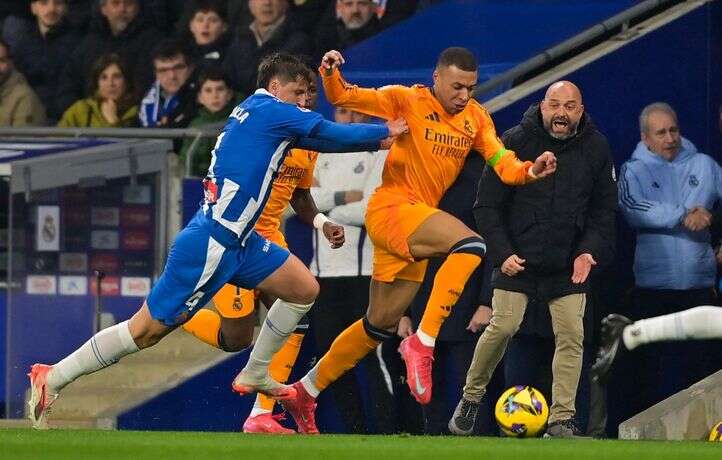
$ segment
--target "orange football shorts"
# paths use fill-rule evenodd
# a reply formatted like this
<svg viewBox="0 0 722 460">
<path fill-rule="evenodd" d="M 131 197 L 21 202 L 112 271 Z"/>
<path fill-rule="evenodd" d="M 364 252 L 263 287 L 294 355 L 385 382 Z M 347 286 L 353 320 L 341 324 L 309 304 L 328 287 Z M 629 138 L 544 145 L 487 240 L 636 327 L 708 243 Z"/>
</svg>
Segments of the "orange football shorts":
<svg viewBox="0 0 722 460">
<path fill-rule="evenodd" d="M 369 200 L 365 221 L 368 234 L 374 245 L 373 262 L 373 279 L 384 282 L 391 282 L 397 279 L 422 282 L 424 277 L 427 264 L 426 260 L 416 261 L 411 254 L 408 244 L 408 239 L 424 221 L 440 210 L 419 202 L 411 202 L 402 195 L 378 191 Z"/>
</svg>

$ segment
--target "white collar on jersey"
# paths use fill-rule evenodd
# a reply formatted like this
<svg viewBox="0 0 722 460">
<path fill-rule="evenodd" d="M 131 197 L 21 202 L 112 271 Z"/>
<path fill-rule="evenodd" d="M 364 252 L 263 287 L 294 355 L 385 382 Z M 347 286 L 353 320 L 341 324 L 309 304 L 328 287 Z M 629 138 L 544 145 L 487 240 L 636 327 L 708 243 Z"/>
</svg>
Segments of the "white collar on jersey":
<svg viewBox="0 0 722 460">
<path fill-rule="evenodd" d="M 256 94 L 260 94 L 270 96 L 275 98 L 276 97 L 264 88 L 259 88 L 253 93 Z"/>
</svg>

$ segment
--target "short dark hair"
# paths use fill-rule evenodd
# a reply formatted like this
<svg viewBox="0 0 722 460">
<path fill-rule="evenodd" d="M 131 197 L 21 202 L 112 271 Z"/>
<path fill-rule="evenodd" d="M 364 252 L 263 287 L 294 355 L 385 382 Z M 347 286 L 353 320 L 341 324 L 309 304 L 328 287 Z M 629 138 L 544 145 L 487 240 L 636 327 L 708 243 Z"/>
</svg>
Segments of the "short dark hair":
<svg viewBox="0 0 722 460">
<path fill-rule="evenodd" d="M 443 50 L 438 59 L 436 67 L 438 68 L 443 67 L 455 66 L 461 70 L 466 71 L 477 71 L 478 67 L 478 63 L 472 52 L 466 48 L 460 47 L 450 47 Z"/>
<path fill-rule="evenodd" d="M 257 86 L 260 88 L 267 88 L 270 82 L 273 78 L 277 78 L 284 83 L 294 81 L 299 77 L 308 80 L 309 68 L 299 57 L 285 53 L 277 52 L 269 55 L 262 59 L 259 65 L 258 70 Z"/>
<path fill-rule="evenodd" d="M 102 6 L 108 1 L 106 0 L 99 0 L 98 4 L 101 6 Z M 134 0 L 135 2 L 140 4 L 141 3 L 140 0 Z M 67 4 L 67 1 L 66 2 Z"/>
<path fill-rule="evenodd" d="M 169 60 L 179 55 L 184 57 L 186 64 L 191 65 L 193 54 L 185 41 L 172 38 L 168 38 L 160 41 L 153 50 L 151 55 L 153 63 L 157 60 Z"/>
<path fill-rule="evenodd" d="M 217 0 L 190 0 L 185 7 L 185 16 L 188 22 L 199 12 L 215 12 L 223 21 L 227 22 L 227 9 L 225 1 Z"/>
<path fill-rule="evenodd" d="M 315 69 L 315 65 L 313 60 L 310 56 L 303 54 L 296 55 L 300 61 L 304 63 L 305 69 L 306 77 L 305 77 L 309 84 L 316 82 L 317 71 L 313 69 Z"/>
<path fill-rule="evenodd" d="M 207 65 L 200 71 L 197 82 L 197 91 L 199 94 L 203 85 L 206 81 L 223 81 L 229 89 L 232 87 L 230 80 L 227 75 L 223 70 L 223 69 L 216 65 Z"/>
</svg>

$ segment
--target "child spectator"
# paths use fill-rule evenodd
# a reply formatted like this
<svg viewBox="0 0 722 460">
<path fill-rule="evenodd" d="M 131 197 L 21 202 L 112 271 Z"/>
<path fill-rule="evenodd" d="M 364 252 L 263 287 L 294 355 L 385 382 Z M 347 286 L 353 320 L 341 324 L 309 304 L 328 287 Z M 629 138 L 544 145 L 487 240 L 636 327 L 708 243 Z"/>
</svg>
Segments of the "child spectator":
<svg viewBox="0 0 722 460">
<path fill-rule="evenodd" d="M 218 0 L 191 0 L 186 15 L 181 33 L 181 37 L 192 44 L 195 59 L 197 59 L 200 67 L 210 64 L 220 64 L 225 54 L 229 42 L 228 25 L 225 4 Z"/>
<path fill-rule="evenodd" d="M 219 67 L 208 67 L 200 73 L 198 81 L 197 101 L 199 105 L 198 115 L 190 122 L 190 127 L 201 127 L 209 124 L 225 122 L 239 99 L 235 98 L 228 79 Z M 212 138 L 201 138 L 196 143 L 194 139 L 185 139 L 180 151 L 181 163 L 185 169 L 188 155 L 192 155 L 190 174 L 194 176 L 205 177 L 211 161 L 211 152 L 216 141 Z M 195 142 L 195 146 L 190 153 L 190 148 Z"/>
</svg>

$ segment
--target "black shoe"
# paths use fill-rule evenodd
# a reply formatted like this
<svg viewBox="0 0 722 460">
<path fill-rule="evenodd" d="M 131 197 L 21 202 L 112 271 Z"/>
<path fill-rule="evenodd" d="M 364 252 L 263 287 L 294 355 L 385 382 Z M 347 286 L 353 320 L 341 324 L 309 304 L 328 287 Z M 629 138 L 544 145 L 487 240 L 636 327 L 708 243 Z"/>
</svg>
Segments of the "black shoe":
<svg viewBox="0 0 722 460">
<path fill-rule="evenodd" d="M 625 316 L 617 314 L 611 314 L 602 320 L 602 343 L 598 351 L 596 360 L 591 369 L 592 380 L 597 383 L 604 385 L 608 379 L 612 364 L 620 349 L 620 343 L 623 350 L 626 349 L 622 341 L 622 335 L 625 327 L 634 323 Z"/>
<path fill-rule="evenodd" d="M 572 419 L 567 419 L 551 423 L 547 428 L 543 438 L 587 438 L 587 436 L 583 436 L 581 432 Z"/>
<path fill-rule="evenodd" d="M 453 434 L 467 436 L 472 434 L 475 421 L 481 404 L 469 401 L 462 397 L 462 398 L 457 405 L 451 419 L 448 423 L 448 429 Z"/>
</svg>

